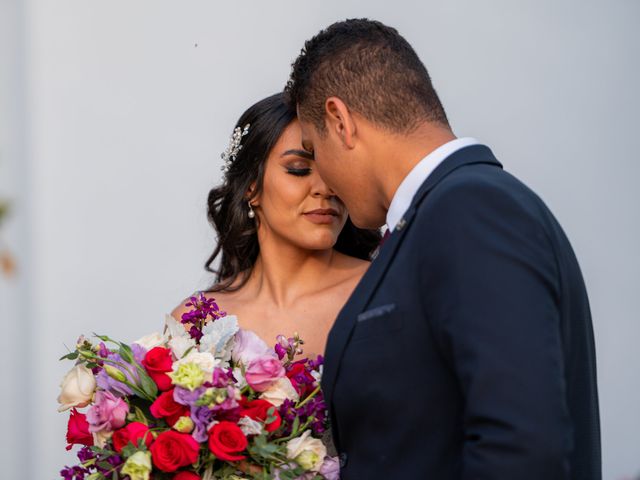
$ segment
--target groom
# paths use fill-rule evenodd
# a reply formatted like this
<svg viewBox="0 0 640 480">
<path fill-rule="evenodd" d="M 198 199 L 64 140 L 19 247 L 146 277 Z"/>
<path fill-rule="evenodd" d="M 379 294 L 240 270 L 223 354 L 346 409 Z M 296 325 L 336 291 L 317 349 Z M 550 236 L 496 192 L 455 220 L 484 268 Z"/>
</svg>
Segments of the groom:
<svg viewBox="0 0 640 480">
<path fill-rule="evenodd" d="M 426 70 L 409 43 L 394 29 L 370 20 L 349 20 L 332 25 L 308 41 L 293 67 L 287 91 L 297 106 L 303 132 L 303 146 L 314 153 L 319 174 L 347 206 L 354 224 L 365 229 L 387 225 L 390 233 L 372 265 L 336 321 L 328 341 L 323 387 L 331 417 L 344 480 L 399 479 L 549 480 L 562 479 L 588 480 L 601 478 L 599 422 L 594 343 L 587 295 L 577 260 L 559 224 L 536 194 L 504 170 L 489 148 L 470 138 L 455 138 Z"/>
</svg>

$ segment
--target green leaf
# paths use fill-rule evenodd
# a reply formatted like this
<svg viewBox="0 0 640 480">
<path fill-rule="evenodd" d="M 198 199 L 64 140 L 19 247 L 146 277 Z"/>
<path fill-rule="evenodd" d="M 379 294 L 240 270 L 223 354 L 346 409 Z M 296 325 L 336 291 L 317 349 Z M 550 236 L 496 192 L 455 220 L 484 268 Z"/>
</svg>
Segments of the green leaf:
<svg viewBox="0 0 640 480">
<path fill-rule="evenodd" d="M 296 433 L 297 432 L 300 425 L 300 418 L 297 416 L 296 416 L 293 422 L 292 427 L 292 433 Z"/>
<path fill-rule="evenodd" d="M 151 398 L 155 398 L 158 394 L 158 389 L 156 384 L 150 376 L 143 369 L 139 368 L 138 370 L 140 381 L 141 386 L 143 391 Z"/>
<path fill-rule="evenodd" d="M 118 352 L 122 359 L 126 362 L 130 364 L 134 364 L 136 362 L 135 361 L 131 347 L 123 343 L 119 343 L 120 347 Z"/>
<path fill-rule="evenodd" d="M 99 461 L 97 465 L 101 468 L 107 470 L 109 470 L 114 467 L 109 462 L 105 461 Z"/>
<path fill-rule="evenodd" d="M 73 360 L 77 359 L 79 354 L 78 353 L 77 351 L 73 351 L 63 356 L 59 359 L 60 361 L 63 360 L 67 359 L 68 360 Z"/>
</svg>

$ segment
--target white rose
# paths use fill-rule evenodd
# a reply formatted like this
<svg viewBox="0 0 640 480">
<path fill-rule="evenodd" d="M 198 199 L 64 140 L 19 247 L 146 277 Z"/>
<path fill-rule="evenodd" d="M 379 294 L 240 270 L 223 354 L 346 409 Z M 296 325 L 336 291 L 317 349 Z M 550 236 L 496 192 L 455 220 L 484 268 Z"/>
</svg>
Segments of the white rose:
<svg viewBox="0 0 640 480">
<path fill-rule="evenodd" d="M 220 360 L 215 358 L 210 352 L 198 352 L 197 350 L 193 350 L 184 357 L 173 363 L 173 371 L 176 371 L 181 364 L 190 363 L 197 366 L 206 374 L 213 374 L 214 369 L 220 364 Z"/>
<path fill-rule="evenodd" d="M 104 448 L 108 440 L 112 437 L 114 432 L 112 431 L 107 431 L 103 430 L 98 432 L 93 432 L 92 434 L 94 442 L 95 445 L 101 448 Z"/>
<path fill-rule="evenodd" d="M 73 367 L 65 376 L 61 383 L 61 392 L 57 400 L 61 404 L 57 411 L 61 412 L 73 407 L 83 407 L 88 405 L 96 388 L 96 380 L 91 370 L 84 365 L 80 364 Z"/>
<path fill-rule="evenodd" d="M 300 437 L 290 440 L 287 444 L 287 458 L 295 461 L 304 468 L 311 471 L 317 472 L 321 466 L 327 453 L 327 449 L 320 439 L 311 437 L 311 432 L 307 430 Z"/>
<path fill-rule="evenodd" d="M 141 346 L 147 350 L 147 351 L 159 346 L 163 346 L 165 342 L 164 336 L 157 332 L 154 332 L 139 339 L 133 343 L 137 344 Z"/>
<path fill-rule="evenodd" d="M 280 407 L 287 399 L 297 402 L 299 400 L 299 396 L 288 377 L 280 378 L 261 394 L 260 398 L 268 401 L 276 407 Z"/>
</svg>

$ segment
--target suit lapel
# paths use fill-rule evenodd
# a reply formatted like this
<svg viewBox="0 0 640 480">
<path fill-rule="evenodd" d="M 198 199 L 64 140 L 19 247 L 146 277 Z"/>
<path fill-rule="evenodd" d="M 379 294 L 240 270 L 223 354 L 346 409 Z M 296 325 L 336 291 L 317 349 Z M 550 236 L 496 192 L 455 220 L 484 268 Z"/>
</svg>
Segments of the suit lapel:
<svg viewBox="0 0 640 480">
<path fill-rule="evenodd" d="M 322 383 L 324 394 L 330 409 L 333 392 L 343 354 L 356 322 L 358 314 L 362 313 L 379 286 L 397 251 L 414 217 L 418 207 L 429 191 L 453 171 L 463 166 L 481 163 L 491 164 L 501 167 L 489 148 L 479 145 L 462 148 L 443 161 L 425 181 L 414 197 L 411 205 L 392 233 L 381 248 L 378 256 L 373 262 L 340 313 L 330 333 L 325 354 L 325 362 Z"/>
</svg>

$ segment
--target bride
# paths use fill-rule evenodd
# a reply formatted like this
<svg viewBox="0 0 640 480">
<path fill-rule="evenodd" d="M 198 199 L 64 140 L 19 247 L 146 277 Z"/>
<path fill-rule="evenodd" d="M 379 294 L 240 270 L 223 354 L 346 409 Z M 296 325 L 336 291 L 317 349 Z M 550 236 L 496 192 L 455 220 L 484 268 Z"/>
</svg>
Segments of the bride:
<svg viewBox="0 0 640 480">
<path fill-rule="evenodd" d="M 343 203 L 317 174 L 312 154 L 302 149 L 300 128 L 294 110 L 286 102 L 281 92 L 260 101 L 248 109 L 239 119 L 228 149 L 222 156 L 225 161 L 223 183 L 210 191 L 208 199 L 208 217 L 217 234 L 217 245 L 206 263 L 206 269 L 215 274 L 215 282 L 205 295 L 210 298 L 214 297 L 222 310 L 237 316 L 241 328 L 253 331 L 270 345 L 274 344 L 279 333 L 289 337 L 296 331 L 305 342 L 305 357 L 324 352 L 327 335 L 336 317 L 369 265 L 368 259 L 380 240 L 379 232 L 358 229 L 350 221 Z M 184 301 L 171 313 L 178 321 L 187 309 Z"/>
</svg>

